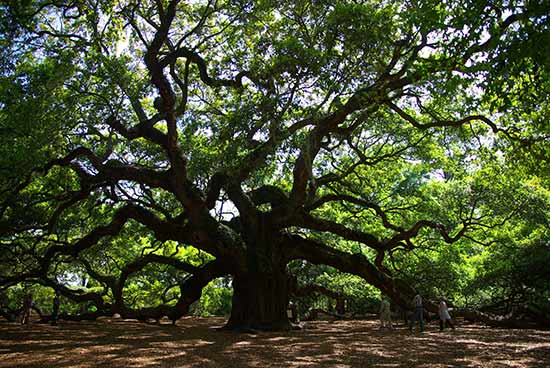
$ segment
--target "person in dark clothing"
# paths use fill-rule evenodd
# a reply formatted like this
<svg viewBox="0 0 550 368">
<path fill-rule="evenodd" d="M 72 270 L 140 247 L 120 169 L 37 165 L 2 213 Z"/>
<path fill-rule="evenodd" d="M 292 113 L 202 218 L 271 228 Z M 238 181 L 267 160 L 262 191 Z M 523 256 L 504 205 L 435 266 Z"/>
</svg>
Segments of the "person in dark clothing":
<svg viewBox="0 0 550 368">
<path fill-rule="evenodd" d="M 410 321 L 409 325 L 409 329 L 412 333 L 413 328 L 418 320 L 420 328 L 420 332 L 424 332 L 424 326 L 423 307 L 423 303 L 422 298 L 419 293 L 416 293 L 412 303 L 414 307 L 414 313 Z"/>
<path fill-rule="evenodd" d="M 23 314 L 21 320 L 21 324 L 28 324 L 30 319 L 31 311 L 32 313 L 33 301 L 32 294 L 28 293 L 25 297 L 23 301 Z"/>
<path fill-rule="evenodd" d="M 51 325 L 55 326 L 57 324 L 58 317 L 59 315 L 60 299 L 58 294 L 56 293 L 53 300 L 52 314 L 51 317 Z"/>
</svg>

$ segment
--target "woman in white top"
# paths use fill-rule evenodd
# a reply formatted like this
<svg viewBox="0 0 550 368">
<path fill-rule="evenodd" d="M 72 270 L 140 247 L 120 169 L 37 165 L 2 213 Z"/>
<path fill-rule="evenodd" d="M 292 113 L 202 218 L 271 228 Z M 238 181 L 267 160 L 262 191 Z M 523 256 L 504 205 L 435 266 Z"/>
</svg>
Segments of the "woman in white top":
<svg viewBox="0 0 550 368">
<path fill-rule="evenodd" d="M 438 312 L 440 321 L 440 331 L 441 331 L 445 328 L 445 324 L 447 324 L 454 330 L 456 329 L 452 323 L 451 319 L 446 302 L 442 297 L 439 304 L 439 308 Z"/>
<path fill-rule="evenodd" d="M 380 329 L 386 328 L 386 327 L 393 330 L 391 315 L 390 302 L 384 297 L 381 298 L 380 313 Z"/>
</svg>

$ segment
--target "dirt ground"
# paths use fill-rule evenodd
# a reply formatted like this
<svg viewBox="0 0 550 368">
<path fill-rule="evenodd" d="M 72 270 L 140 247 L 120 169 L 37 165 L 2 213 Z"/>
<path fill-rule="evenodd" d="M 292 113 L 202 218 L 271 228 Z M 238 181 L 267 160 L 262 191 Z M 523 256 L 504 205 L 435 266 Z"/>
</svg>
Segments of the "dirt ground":
<svg viewBox="0 0 550 368">
<path fill-rule="evenodd" d="M 428 325 L 425 333 L 410 333 L 404 326 L 392 331 L 379 331 L 377 321 L 369 320 L 305 322 L 302 330 L 281 333 L 240 334 L 217 330 L 225 321 L 221 318 L 187 318 L 180 319 L 175 327 L 170 324 L 148 324 L 124 320 L 103 320 L 95 322 L 61 322 L 57 327 L 36 323 L 26 326 L 0 321 L 0 367 L 177 367 L 418 367 L 550 367 L 550 331 L 494 329 L 478 325 L 459 325 L 456 331 L 439 332 L 435 324 Z"/>
</svg>

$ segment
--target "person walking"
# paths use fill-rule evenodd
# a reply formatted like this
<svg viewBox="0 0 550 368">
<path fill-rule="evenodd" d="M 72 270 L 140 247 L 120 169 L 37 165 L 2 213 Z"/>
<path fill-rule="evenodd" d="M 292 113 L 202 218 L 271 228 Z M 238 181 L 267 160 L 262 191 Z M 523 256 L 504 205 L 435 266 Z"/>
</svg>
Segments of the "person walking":
<svg viewBox="0 0 550 368">
<path fill-rule="evenodd" d="M 60 300 L 59 295 L 56 293 L 53 300 L 52 314 L 51 317 L 51 325 L 53 326 L 57 325 L 58 315 L 59 317 Z"/>
<path fill-rule="evenodd" d="M 23 301 L 23 314 L 21 320 L 21 324 L 28 324 L 30 319 L 30 316 L 32 311 L 33 303 L 32 294 L 28 293 L 25 297 Z"/>
<path fill-rule="evenodd" d="M 438 311 L 440 327 L 440 331 L 444 330 L 446 324 L 447 324 L 453 329 L 451 330 L 455 330 L 455 328 L 452 322 L 451 317 L 449 313 L 449 310 L 445 301 L 442 297 L 440 300 Z"/>
<path fill-rule="evenodd" d="M 387 298 L 382 296 L 381 300 L 380 309 L 380 329 L 387 328 L 391 329 L 389 330 L 393 330 L 393 328 L 391 316 L 391 311 L 390 304 Z"/>
<path fill-rule="evenodd" d="M 417 320 L 419 322 L 420 332 L 424 332 L 423 306 L 422 299 L 421 295 L 417 292 L 415 296 L 412 301 L 412 302 L 414 309 L 414 313 L 411 319 L 409 326 L 409 330 L 412 332 L 414 326 L 415 326 Z"/>
</svg>

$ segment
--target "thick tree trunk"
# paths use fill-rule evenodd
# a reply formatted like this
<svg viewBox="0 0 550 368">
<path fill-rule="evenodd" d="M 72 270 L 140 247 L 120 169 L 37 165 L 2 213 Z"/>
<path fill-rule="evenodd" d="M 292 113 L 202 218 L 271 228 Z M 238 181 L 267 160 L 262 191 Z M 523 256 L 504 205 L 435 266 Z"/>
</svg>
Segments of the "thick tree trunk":
<svg viewBox="0 0 550 368">
<path fill-rule="evenodd" d="M 283 253 L 278 232 L 273 226 L 269 217 L 258 212 L 253 216 L 248 218 L 249 222 L 243 222 L 242 226 L 246 247 L 242 264 L 246 265 L 241 269 L 234 269 L 232 273 L 233 277 L 233 294 L 231 315 L 226 325 L 227 329 L 242 331 L 253 330 L 268 331 L 293 329 L 287 315 L 291 283 L 286 267 L 288 259 Z"/>
<path fill-rule="evenodd" d="M 234 330 L 258 330 L 267 331 L 292 329 L 292 325 L 288 319 L 287 312 L 289 297 L 288 279 L 284 266 L 273 269 L 270 273 L 262 272 L 257 272 L 234 276 L 233 287 L 234 290 L 232 310 L 231 315 L 227 323 L 226 328 Z"/>
</svg>

